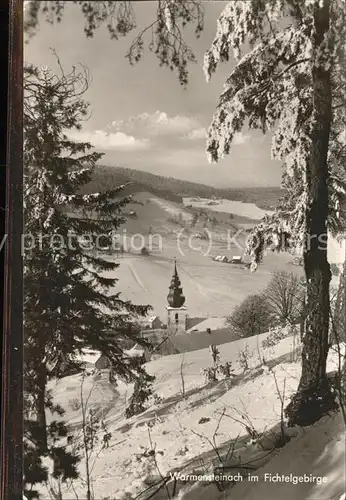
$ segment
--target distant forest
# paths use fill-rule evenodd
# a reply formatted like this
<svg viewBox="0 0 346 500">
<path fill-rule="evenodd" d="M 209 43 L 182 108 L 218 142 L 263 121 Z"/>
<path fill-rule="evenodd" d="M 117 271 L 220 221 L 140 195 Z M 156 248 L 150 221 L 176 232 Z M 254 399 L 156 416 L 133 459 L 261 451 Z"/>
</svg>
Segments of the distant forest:
<svg viewBox="0 0 346 500">
<path fill-rule="evenodd" d="M 177 202 L 182 202 L 182 197 L 196 197 L 209 198 L 216 196 L 226 199 L 256 204 L 259 208 L 266 209 L 273 209 L 282 195 L 281 187 L 228 188 L 224 189 L 191 182 L 171 177 L 165 177 L 138 170 L 128 168 L 99 165 L 95 170 L 93 180 L 83 189 L 83 193 L 102 192 L 116 187 L 122 184 L 129 184 L 126 188 L 125 193 L 130 194 L 142 191 L 147 191 L 161 198 Z"/>
</svg>

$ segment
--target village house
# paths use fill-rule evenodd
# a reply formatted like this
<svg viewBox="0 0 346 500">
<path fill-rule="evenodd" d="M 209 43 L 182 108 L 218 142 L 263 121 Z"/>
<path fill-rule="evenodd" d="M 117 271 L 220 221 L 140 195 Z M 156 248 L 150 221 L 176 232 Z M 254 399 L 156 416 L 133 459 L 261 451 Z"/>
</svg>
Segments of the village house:
<svg viewBox="0 0 346 500">
<path fill-rule="evenodd" d="M 141 327 L 147 329 L 153 330 L 162 328 L 163 325 L 161 320 L 158 315 L 154 315 L 143 319 L 141 322 Z"/>
</svg>

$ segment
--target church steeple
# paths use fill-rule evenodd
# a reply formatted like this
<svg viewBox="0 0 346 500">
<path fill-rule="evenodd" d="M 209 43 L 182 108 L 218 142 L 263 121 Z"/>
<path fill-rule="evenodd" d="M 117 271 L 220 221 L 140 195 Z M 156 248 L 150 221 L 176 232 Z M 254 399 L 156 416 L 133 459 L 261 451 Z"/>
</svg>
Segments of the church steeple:
<svg viewBox="0 0 346 500">
<path fill-rule="evenodd" d="M 169 288 L 169 292 L 167 296 L 167 300 L 170 307 L 175 308 L 179 308 L 183 306 L 185 302 L 185 296 L 184 296 L 177 270 L 176 259 L 174 259 L 174 270 L 171 282 Z"/>
</svg>

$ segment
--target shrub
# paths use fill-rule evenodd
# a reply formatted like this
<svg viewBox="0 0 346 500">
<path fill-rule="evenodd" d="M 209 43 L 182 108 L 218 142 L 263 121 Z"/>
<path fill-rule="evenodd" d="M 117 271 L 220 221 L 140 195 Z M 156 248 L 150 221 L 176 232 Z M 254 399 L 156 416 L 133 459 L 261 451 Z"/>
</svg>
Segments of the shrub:
<svg viewBox="0 0 346 500">
<path fill-rule="evenodd" d="M 232 367 L 232 363 L 228 361 L 224 364 L 219 365 L 218 369 L 219 373 L 225 377 L 227 379 L 231 378 L 233 374 L 234 371 Z"/>
<path fill-rule="evenodd" d="M 194 213 L 191 221 L 191 227 L 193 227 L 197 224 L 198 220 L 198 214 L 196 213 Z"/>
<path fill-rule="evenodd" d="M 81 404 L 79 399 L 75 398 L 71 400 L 70 400 L 68 404 L 72 411 L 79 411 L 81 408 Z"/>
<path fill-rule="evenodd" d="M 212 356 L 213 362 L 214 365 L 218 364 L 220 359 L 220 353 L 216 345 L 211 344 L 210 347 L 210 351 Z"/>
<path fill-rule="evenodd" d="M 141 413 L 147 409 L 146 403 L 153 394 L 152 384 L 155 378 L 145 373 L 141 373 L 135 382 L 134 389 L 132 396 L 131 396 L 129 405 L 125 411 L 126 418 L 129 418 L 133 416 Z"/>
<path fill-rule="evenodd" d="M 218 381 L 217 374 L 217 370 L 218 372 L 217 366 L 214 366 L 203 369 L 203 373 L 207 382 L 216 382 Z"/>
<path fill-rule="evenodd" d="M 244 371 L 248 371 L 250 367 L 249 366 L 249 361 L 253 356 L 254 355 L 250 352 L 248 344 L 246 343 L 243 350 L 239 351 L 237 356 L 237 360 L 239 364 Z"/>
<path fill-rule="evenodd" d="M 294 324 L 300 321 L 303 315 L 304 301 L 304 295 L 305 291 L 300 278 L 295 273 L 283 271 L 278 271 L 273 274 L 265 292 L 266 300 L 270 311 L 277 324 L 285 324 L 289 323 Z"/>
<path fill-rule="evenodd" d="M 157 393 L 153 394 L 153 403 L 156 405 L 161 405 L 163 401 L 163 398 L 157 394 L 155 394 Z"/>
<path fill-rule="evenodd" d="M 228 361 L 224 364 L 220 364 L 220 353 L 216 345 L 212 344 L 210 346 L 210 350 L 213 362 L 213 366 L 207 368 L 202 370 L 202 374 L 203 373 L 207 382 L 207 383 L 212 382 L 218 382 L 218 374 L 219 374 L 228 379 L 233 375 L 232 363 Z"/>
<path fill-rule="evenodd" d="M 266 349 L 273 347 L 279 343 L 282 339 L 287 337 L 288 332 L 284 329 L 280 327 L 276 327 L 270 331 L 270 333 L 266 339 L 262 341 L 262 346 L 265 350 Z"/>
<path fill-rule="evenodd" d="M 265 332 L 269 330 L 273 320 L 271 312 L 264 294 L 254 294 L 249 296 L 237 307 L 235 309 L 233 313 L 228 319 L 228 323 L 232 326 L 236 333 L 242 337 L 248 337 Z"/>
</svg>

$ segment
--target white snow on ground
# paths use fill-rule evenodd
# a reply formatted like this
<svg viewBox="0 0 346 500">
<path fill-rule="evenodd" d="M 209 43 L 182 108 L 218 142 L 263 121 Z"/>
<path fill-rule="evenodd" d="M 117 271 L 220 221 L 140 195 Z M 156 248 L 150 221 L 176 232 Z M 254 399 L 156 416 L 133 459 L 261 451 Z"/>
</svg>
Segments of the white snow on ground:
<svg viewBox="0 0 346 500">
<path fill-rule="evenodd" d="M 245 203 L 240 201 L 228 200 L 213 201 L 209 199 L 203 198 L 196 200 L 192 198 L 187 197 L 183 198 L 183 202 L 186 206 L 190 205 L 194 207 L 204 208 L 208 208 L 210 210 L 219 212 L 230 213 L 241 216 L 250 218 L 255 220 L 259 220 L 267 214 L 271 214 L 273 212 L 269 210 L 264 210 L 260 208 L 256 205 L 252 203 Z M 214 203 L 210 205 L 209 203 Z"/>
<path fill-rule="evenodd" d="M 294 498 L 301 500 L 338 499 L 345 490 L 345 430 L 341 414 L 330 417 L 326 417 L 310 428 L 302 429 L 298 438 L 294 438 L 266 466 L 256 472 L 262 479 L 265 473 L 279 474 L 300 476 L 304 474 L 328 478 L 326 482 L 319 485 L 315 483 L 300 483 L 296 485 L 284 483 L 271 483 L 262 481 L 258 484 L 244 483 L 236 487 L 232 493 L 232 500 L 266 500 L 272 498 L 275 491 L 275 497 L 281 500 L 290 500 Z"/>
<path fill-rule="evenodd" d="M 266 465 L 256 470 L 254 474 L 259 478 L 258 482 L 243 481 L 230 490 L 228 498 L 235 500 L 345 500 L 346 485 L 345 480 L 346 459 L 345 454 L 345 425 L 340 413 L 325 417 L 311 427 L 303 428 L 299 430 L 298 436 L 294 437 L 283 449 L 277 450 Z M 224 494 L 216 492 L 212 486 L 203 487 L 196 482 L 180 492 L 179 500 L 225 500 Z M 282 476 L 314 476 L 319 479 L 320 485 L 315 482 L 297 482 L 293 478 L 288 482 L 268 482 L 268 474 Z"/>
<path fill-rule="evenodd" d="M 172 217 L 176 218 L 181 217 L 182 220 L 187 222 L 191 221 L 192 217 L 192 215 L 186 210 L 176 203 L 165 200 L 164 199 L 151 197 L 150 200 L 158 205 L 164 210 L 169 213 Z"/>
<path fill-rule="evenodd" d="M 296 390 L 300 375 L 300 363 L 294 356 L 294 337 L 287 337 L 274 347 L 263 350 L 260 344 L 269 334 L 257 337 L 244 339 L 220 346 L 221 361 L 232 361 L 236 376 L 232 382 L 223 381 L 207 387 L 201 370 L 212 365 L 209 349 L 164 357 L 146 364 L 148 372 L 156 376 L 154 387 L 156 394 L 162 399 L 161 403 L 153 402 L 147 411 L 130 419 L 124 419 L 124 411 L 131 389 L 120 383 L 117 391 L 109 385 L 107 371 L 103 372 L 96 381 L 92 376 L 86 377 L 83 388 L 86 398 L 92 388 L 89 404 L 103 415 L 112 434 L 109 448 L 103 450 L 96 461 L 93 473 L 95 498 L 115 500 L 121 500 L 126 492 L 136 495 L 145 489 L 144 479 L 151 475 L 148 471 L 149 461 L 140 457 L 145 449 L 151 450 L 150 440 L 157 453 L 157 464 L 162 476 L 180 468 L 203 453 L 209 453 L 208 463 L 216 456 L 210 443 L 222 412 L 226 412 L 220 423 L 216 438 L 217 447 L 246 434 L 240 413 L 246 414 L 256 430 L 261 433 L 275 426 L 280 420 L 281 405 L 275 379 L 282 395 L 285 385 L 285 401 Z M 286 473 L 304 472 L 315 469 L 328 476 L 329 485 L 335 484 L 333 492 L 341 494 L 340 481 L 335 475 L 335 468 L 341 462 L 340 437 L 329 432 L 338 428 L 336 419 L 331 426 L 326 418 L 310 430 L 303 430 L 268 463 L 263 471 Z M 231 490 L 232 498 L 251 500 L 287 499 L 307 500 L 314 497 L 299 496 L 296 492 L 305 492 L 306 485 L 276 485 L 261 482 L 256 484 L 242 484 Z M 80 376 L 71 376 L 52 384 L 55 401 L 66 406 L 66 400 L 75 401 L 67 409 L 66 419 L 76 429 L 80 420 L 80 411 L 76 402 L 80 396 Z M 185 500 L 218 500 L 222 498 L 214 484 L 206 486 L 196 484 L 185 488 L 178 494 Z M 250 370 L 244 373 L 237 360 L 238 353 L 248 344 Z M 337 365 L 336 351 L 330 351 L 328 370 L 334 370 Z M 250 444 L 240 452 L 241 458 L 258 453 Z M 80 498 L 86 494 L 83 486 L 77 482 L 73 485 Z M 269 368 L 260 368 L 259 352 L 267 360 Z M 181 366 L 183 366 L 186 398 L 182 398 Z M 316 496 L 316 490 L 310 490 L 316 500 L 331 498 L 326 496 Z M 289 466 L 289 458 L 293 456 L 297 447 L 297 458 Z M 63 498 L 73 498 L 72 492 L 66 490 Z M 159 475 L 154 466 L 151 473 Z M 275 359 L 281 363 L 274 366 Z M 83 462 L 80 469 L 83 477 Z"/>
<path fill-rule="evenodd" d="M 266 214 L 270 215 L 274 212 L 270 210 L 264 210 L 252 203 L 245 203 L 240 201 L 228 200 L 218 200 L 216 201 L 205 198 L 199 198 L 198 200 L 188 197 L 182 198 L 185 206 L 191 205 L 192 207 L 207 208 L 212 211 L 228 213 L 232 213 L 236 215 L 250 218 L 254 220 L 261 220 Z M 332 235 L 328 235 L 328 261 L 334 263 L 344 263 L 346 252 L 346 237 L 344 237 L 340 240 L 336 239 Z"/>
</svg>

